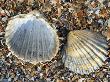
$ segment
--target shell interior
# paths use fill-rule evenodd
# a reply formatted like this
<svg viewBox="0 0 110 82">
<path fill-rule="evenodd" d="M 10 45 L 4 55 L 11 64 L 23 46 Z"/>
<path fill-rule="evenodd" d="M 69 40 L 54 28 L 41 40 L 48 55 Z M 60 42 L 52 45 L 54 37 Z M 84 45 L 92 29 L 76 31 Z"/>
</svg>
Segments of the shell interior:
<svg viewBox="0 0 110 82">
<path fill-rule="evenodd" d="M 6 44 L 7 44 L 9 49 L 11 50 L 13 54 L 17 56 L 18 58 L 23 60 L 28 61 L 35 64 L 35 63 L 40 62 L 44 62 L 48 60 L 51 60 L 56 54 L 58 52 L 59 44 L 58 36 L 57 36 L 56 32 L 48 22 L 47 24 L 47 21 L 38 14 L 40 13 L 36 14 L 31 13 L 27 14 L 23 14 L 13 17 L 12 20 L 10 20 L 6 29 L 6 33 L 5 36 L 6 40 Z"/>
</svg>

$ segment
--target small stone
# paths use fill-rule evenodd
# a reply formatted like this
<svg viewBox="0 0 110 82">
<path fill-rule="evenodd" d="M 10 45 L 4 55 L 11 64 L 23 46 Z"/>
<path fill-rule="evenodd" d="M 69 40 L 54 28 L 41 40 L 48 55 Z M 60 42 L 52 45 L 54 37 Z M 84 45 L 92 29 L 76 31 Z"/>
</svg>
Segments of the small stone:
<svg viewBox="0 0 110 82">
<path fill-rule="evenodd" d="M 34 77 L 32 77 L 31 80 L 34 81 Z"/>
<path fill-rule="evenodd" d="M 43 78 L 43 73 L 40 73 L 40 78 Z"/>
</svg>

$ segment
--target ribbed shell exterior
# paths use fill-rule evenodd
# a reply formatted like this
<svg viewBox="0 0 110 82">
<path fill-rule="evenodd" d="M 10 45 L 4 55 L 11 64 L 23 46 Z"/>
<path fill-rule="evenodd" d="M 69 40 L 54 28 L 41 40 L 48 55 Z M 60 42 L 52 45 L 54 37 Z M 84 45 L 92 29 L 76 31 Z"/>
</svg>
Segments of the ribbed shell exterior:
<svg viewBox="0 0 110 82">
<path fill-rule="evenodd" d="M 8 47 L 12 52 L 12 53 L 20 59 L 30 62 L 34 64 L 36 64 L 38 62 L 44 62 L 48 60 L 50 60 L 55 56 L 58 51 L 59 46 L 59 42 L 58 37 L 55 30 L 52 28 L 50 24 L 46 22 L 46 21 L 40 14 L 36 12 L 37 13 L 32 13 L 32 12 L 26 15 L 27 14 L 21 14 L 12 18 L 9 22 L 7 27 L 6 30 L 5 39 L 6 37 L 6 43 L 8 46 Z"/>
<path fill-rule="evenodd" d="M 98 33 L 93 32 L 86 30 L 77 30 L 75 31 L 71 31 L 68 35 L 67 42 L 67 46 L 65 47 L 65 51 L 63 51 L 63 54 L 65 54 L 63 57 L 63 62 L 64 62 L 66 67 L 67 67 L 71 70 L 76 73 L 83 74 L 81 75 L 85 74 L 88 74 L 92 72 L 93 72 L 101 67 L 106 59 L 107 59 L 108 51 L 107 52 L 108 48 L 107 42 L 105 37 Z"/>
</svg>

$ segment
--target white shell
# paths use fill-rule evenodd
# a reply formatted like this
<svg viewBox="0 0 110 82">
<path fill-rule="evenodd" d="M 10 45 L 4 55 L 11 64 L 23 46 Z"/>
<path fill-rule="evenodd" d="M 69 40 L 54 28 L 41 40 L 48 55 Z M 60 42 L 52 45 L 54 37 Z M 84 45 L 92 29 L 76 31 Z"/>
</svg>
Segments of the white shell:
<svg viewBox="0 0 110 82">
<path fill-rule="evenodd" d="M 92 32 L 88 30 L 77 30 L 75 31 L 71 31 L 68 35 L 67 41 L 67 45 L 65 49 L 66 52 L 62 52 L 64 53 L 62 54 L 66 53 L 65 54 L 63 57 L 63 62 L 64 62 L 66 67 L 67 67 L 71 70 L 76 73 L 83 74 L 88 74 L 92 72 L 93 72 L 101 67 L 106 59 L 107 59 L 108 51 L 107 52 L 108 48 L 107 42 L 105 37 L 100 34 L 93 32 Z"/>
<path fill-rule="evenodd" d="M 20 59 L 22 59 L 29 62 L 36 64 L 38 62 L 44 62 L 48 60 L 50 60 L 55 56 L 58 51 L 59 46 L 59 42 L 58 37 L 55 30 L 51 27 L 49 23 L 47 23 L 45 19 L 38 13 L 32 13 L 32 12 L 26 15 L 27 14 L 21 14 L 17 16 L 16 16 L 11 20 L 10 20 L 6 29 L 6 33 L 5 36 L 6 40 L 6 44 L 7 44 L 9 49 L 11 50 L 14 55 L 15 55 Z"/>
</svg>

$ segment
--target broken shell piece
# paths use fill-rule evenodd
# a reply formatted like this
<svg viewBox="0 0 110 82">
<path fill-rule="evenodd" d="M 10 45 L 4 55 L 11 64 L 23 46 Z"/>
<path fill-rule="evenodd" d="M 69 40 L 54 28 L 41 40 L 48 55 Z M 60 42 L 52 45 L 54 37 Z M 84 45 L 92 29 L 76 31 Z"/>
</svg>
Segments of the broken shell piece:
<svg viewBox="0 0 110 82">
<path fill-rule="evenodd" d="M 63 62 L 64 62 L 66 67 L 67 67 L 71 70 L 76 73 L 83 74 L 88 74 L 92 72 L 93 72 L 101 67 L 106 59 L 107 59 L 108 51 L 107 52 L 108 48 L 107 42 L 105 37 L 100 34 L 86 30 L 77 30 L 75 31 L 71 31 L 68 35 L 67 41 L 67 45 L 65 49 L 65 53 L 63 50 L 63 54 L 66 54 L 63 57 Z"/>
<path fill-rule="evenodd" d="M 9 49 L 11 50 L 13 54 L 17 56 L 18 58 L 32 63 L 35 64 L 38 62 L 44 62 L 50 60 L 55 56 L 58 51 L 59 46 L 59 42 L 58 37 L 55 30 L 52 27 L 44 18 L 39 15 L 39 12 L 37 15 L 37 11 L 35 14 L 31 13 L 27 14 L 28 15 L 24 14 L 23 14 L 16 16 L 11 20 L 10 20 L 6 29 L 6 33 L 5 36 L 6 40 L 6 44 L 7 44 Z"/>
<path fill-rule="evenodd" d="M 109 29 L 110 27 L 110 17 L 107 21 L 108 25 Z"/>
</svg>

